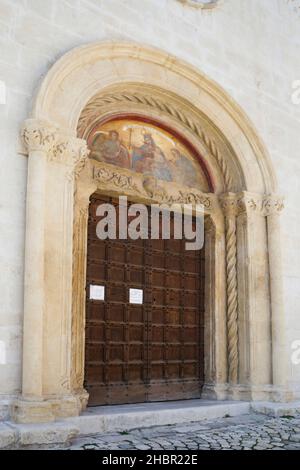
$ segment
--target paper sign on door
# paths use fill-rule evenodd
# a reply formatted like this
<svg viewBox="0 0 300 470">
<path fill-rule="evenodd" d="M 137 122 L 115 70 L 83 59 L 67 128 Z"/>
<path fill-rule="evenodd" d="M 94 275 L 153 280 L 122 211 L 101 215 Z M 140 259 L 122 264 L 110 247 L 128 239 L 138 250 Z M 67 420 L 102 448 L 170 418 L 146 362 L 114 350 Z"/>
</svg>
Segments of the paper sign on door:
<svg viewBox="0 0 300 470">
<path fill-rule="evenodd" d="M 105 298 L 105 287 L 101 285 L 90 285 L 90 300 L 104 300 Z"/>
<path fill-rule="evenodd" d="M 129 291 L 129 302 L 132 304 L 143 304 L 143 290 L 141 289 L 134 289 L 130 288 Z"/>
</svg>

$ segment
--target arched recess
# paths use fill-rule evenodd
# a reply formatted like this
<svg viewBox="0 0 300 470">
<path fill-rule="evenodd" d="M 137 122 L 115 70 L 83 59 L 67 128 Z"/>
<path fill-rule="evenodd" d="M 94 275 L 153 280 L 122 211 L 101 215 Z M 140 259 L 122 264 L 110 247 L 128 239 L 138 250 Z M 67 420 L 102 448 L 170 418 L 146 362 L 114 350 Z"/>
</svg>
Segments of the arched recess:
<svg viewBox="0 0 300 470">
<path fill-rule="evenodd" d="M 22 396 L 14 403 L 13 414 L 15 419 L 22 422 L 45 421 L 78 414 L 86 404 L 87 397 L 83 389 L 83 363 L 86 233 L 89 196 L 97 190 L 117 195 L 121 191 L 145 201 L 165 201 L 170 194 L 180 202 L 195 200 L 203 202 L 208 219 L 206 310 L 207 330 L 206 396 L 215 398 L 258 399 L 289 397 L 285 387 L 284 320 L 282 309 L 280 264 L 278 260 L 278 214 L 282 207 L 282 200 L 275 195 L 276 181 L 267 151 L 245 113 L 217 84 L 186 63 L 157 49 L 129 43 L 97 43 L 74 49 L 62 57 L 47 74 L 36 97 L 30 118 L 24 124 L 22 131 L 24 149 L 29 155 L 28 175 L 24 313 L 23 380 Z M 148 118 L 177 131 L 197 150 L 211 176 L 214 192 L 204 193 L 200 190 L 172 192 L 172 190 L 145 192 L 141 181 L 137 181 L 132 195 L 132 177 L 125 171 L 117 171 L 99 164 L 97 169 L 89 159 L 85 137 L 96 121 L 125 113 Z"/>
</svg>

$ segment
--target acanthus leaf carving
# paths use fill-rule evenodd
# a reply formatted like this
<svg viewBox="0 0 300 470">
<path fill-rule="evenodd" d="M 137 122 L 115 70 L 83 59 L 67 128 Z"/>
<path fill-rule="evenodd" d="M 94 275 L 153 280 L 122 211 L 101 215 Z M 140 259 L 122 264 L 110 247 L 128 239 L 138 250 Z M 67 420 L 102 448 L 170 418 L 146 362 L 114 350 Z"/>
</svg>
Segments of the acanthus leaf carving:
<svg viewBox="0 0 300 470">
<path fill-rule="evenodd" d="M 56 141 L 56 129 L 52 126 L 45 122 L 32 119 L 25 120 L 25 122 L 21 130 L 21 137 L 25 147 L 28 152 L 37 151 L 45 151 L 46 153 L 50 152 L 54 148 Z"/>
</svg>

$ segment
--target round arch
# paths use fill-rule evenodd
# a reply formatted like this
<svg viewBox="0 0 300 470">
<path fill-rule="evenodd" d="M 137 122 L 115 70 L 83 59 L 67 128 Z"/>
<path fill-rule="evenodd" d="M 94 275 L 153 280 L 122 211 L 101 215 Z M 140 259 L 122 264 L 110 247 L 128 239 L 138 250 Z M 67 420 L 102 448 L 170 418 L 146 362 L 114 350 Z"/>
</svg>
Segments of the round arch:
<svg viewBox="0 0 300 470">
<path fill-rule="evenodd" d="M 285 385 L 284 327 L 283 323 L 280 264 L 278 260 L 278 215 L 283 206 L 281 199 L 275 195 L 276 179 L 266 148 L 246 115 L 225 91 L 190 65 L 157 49 L 130 43 L 96 43 L 77 48 L 66 54 L 52 67 L 40 87 L 29 119 L 24 123 L 22 134 L 25 150 L 29 154 L 25 262 L 23 377 L 22 396 L 15 403 L 13 410 L 15 419 L 22 422 L 45 421 L 59 417 L 76 415 L 86 406 L 87 396 L 83 388 L 86 237 L 89 197 L 98 190 L 111 194 L 121 193 L 148 202 L 165 202 L 172 199 L 182 203 L 192 200 L 203 203 L 207 215 L 206 292 L 206 379 L 204 395 L 211 398 L 266 399 L 287 396 Z M 192 145 L 203 159 L 214 183 L 214 193 L 204 193 L 200 190 L 173 192 L 172 188 L 146 193 L 140 180 L 134 180 L 125 170 L 115 171 L 100 164 L 96 167 L 89 161 L 86 140 L 87 133 L 99 118 L 106 119 L 126 113 L 145 117 L 177 131 Z"/>
</svg>

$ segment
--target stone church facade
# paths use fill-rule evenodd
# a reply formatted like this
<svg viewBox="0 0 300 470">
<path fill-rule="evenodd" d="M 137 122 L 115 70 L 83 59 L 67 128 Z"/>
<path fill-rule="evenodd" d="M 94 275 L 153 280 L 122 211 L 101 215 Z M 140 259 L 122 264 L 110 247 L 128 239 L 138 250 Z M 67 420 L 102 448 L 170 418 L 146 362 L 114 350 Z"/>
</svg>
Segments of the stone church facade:
<svg viewBox="0 0 300 470">
<path fill-rule="evenodd" d="M 0 391 L 0 419 L 24 423 L 42 423 L 80 415 L 89 404 L 87 325 L 87 261 L 91 249 L 89 227 L 91 199 L 95 194 L 107 197 L 127 196 L 130 201 L 145 203 L 202 203 L 205 213 L 205 239 L 203 277 L 203 347 L 201 399 L 294 403 L 300 399 L 300 357 L 299 286 L 300 281 L 299 224 L 300 72 L 299 44 L 300 3 L 282 0 L 225 0 L 218 2 L 183 0 L 134 0 L 18 1 L 0 0 L 0 79 L 2 83 L 1 120 L 1 218 Z M 142 172 L 92 158 L 90 134 L 103 125 L 113 126 L 117 119 L 166 132 L 196 155 L 203 175 L 199 185 L 169 180 L 146 179 Z M 174 383 L 179 391 L 176 395 L 170 378 L 154 391 L 153 401 L 195 397 L 186 384 L 183 368 Z M 112 380 L 106 376 L 105 395 L 113 396 Z M 171 349 L 166 334 L 161 342 L 163 351 Z M 126 377 L 126 396 L 130 396 L 130 384 L 137 384 Z M 126 399 L 116 397 L 110 403 L 126 403 Z M 163 367 L 167 369 L 170 363 L 165 352 Z M 107 341 L 104 352 L 106 359 L 111 343 Z M 133 363 L 126 362 L 126 374 Z M 116 364 L 112 360 L 108 375 Z M 171 308 L 167 302 L 164 312 Z"/>
</svg>

